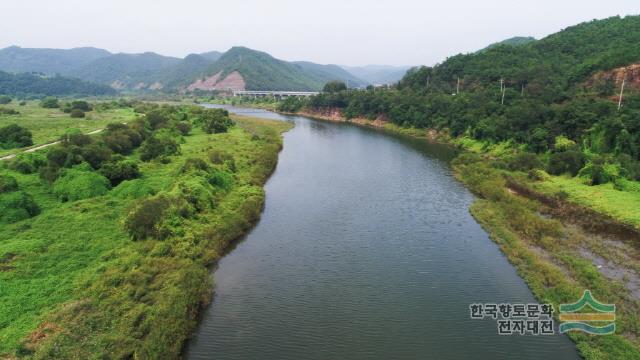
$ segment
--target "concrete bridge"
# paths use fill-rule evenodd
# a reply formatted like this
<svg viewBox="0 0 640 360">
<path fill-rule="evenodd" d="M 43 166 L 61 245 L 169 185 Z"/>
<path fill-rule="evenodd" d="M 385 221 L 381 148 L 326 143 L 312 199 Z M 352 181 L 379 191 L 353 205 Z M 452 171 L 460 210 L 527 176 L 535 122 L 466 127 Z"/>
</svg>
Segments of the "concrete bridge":
<svg viewBox="0 0 640 360">
<path fill-rule="evenodd" d="M 233 91 L 233 97 L 243 96 L 258 97 L 263 97 L 272 96 L 277 98 L 294 97 L 307 97 L 319 94 L 319 92 L 292 91 Z"/>
</svg>

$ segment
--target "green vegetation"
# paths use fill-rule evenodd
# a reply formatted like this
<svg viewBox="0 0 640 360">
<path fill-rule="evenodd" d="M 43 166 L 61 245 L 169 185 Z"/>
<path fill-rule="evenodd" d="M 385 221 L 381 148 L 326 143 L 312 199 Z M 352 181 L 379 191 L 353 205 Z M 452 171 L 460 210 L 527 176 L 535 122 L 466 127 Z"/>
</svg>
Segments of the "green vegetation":
<svg viewBox="0 0 640 360">
<path fill-rule="evenodd" d="M 616 334 L 607 336 L 590 336 L 579 333 L 569 333 L 570 337 L 575 341 L 582 356 L 586 359 L 635 359 L 640 357 L 640 345 L 635 336 L 624 336 L 637 333 L 640 322 L 640 302 L 632 297 L 619 281 L 612 281 L 600 273 L 592 262 L 584 259 L 580 252 L 586 248 L 592 250 L 602 248 L 601 244 L 594 245 L 587 242 L 587 237 L 574 227 L 539 215 L 549 211 L 540 203 L 508 191 L 508 181 L 513 182 L 512 173 L 495 168 L 498 163 L 477 154 L 468 153 L 458 157 L 454 162 L 457 176 L 481 198 L 472 205 L 471 212 L 501 248 L 540 301 L 552 303 L 557 310 L 559 303 L 569 303 L 580 297 L 584 289 L 591 289 L 601 301 L 616 304 Z M 605 247 L 604 251 L 598 254 L 609 259 L 616 252 Z"/>
<path fill-rule="evenodd" d="M 327 83 L 326 83 L 323 88 L 323 92 L 328 93 L 339 93 L 339 92 L 347 90 L 347 87 L 345 83 L 341 81 L 331 81 Z"/>
<path fill-rule="evenodd" d="M 84 81 L 78 79 L 59 76 L 45 76 L 28 73 L 13 74 L 0 71 L 0 94 L 5 94 L 15 96 L 51 95 L 55 96 L 74 95 L 96 96 L 101 95 L 109 95 L 117 93 L 114 89 L 105 85 L 95 84 Z"/>
<path fill-rule="evenodd" d="M 504 45 L 513 46 L 519 46 L 528 44 L 537 40 L 533 37 L 524 37 L 516 36 L 518 37 L 514 37 L 495 43 L 494 43 L 481 50 L 481 51 L 485 51 L 489 49 Z"/>
<path fill-rule="evenodd" d="M 269 54 L 242 47 L 233 47 L 223 55 L 207 69 L 206 74 L 211 75 L 219 73 L 221 79 L 237 70 L 245 80 L 247 89 L 258 90 L 316 91 L 322 88 L 324 83 L 335 79 L 348 80 L 355 85 L 365 84 L 362 80 L 357 79 L 339 67 L 330 65 L 321 65 L 303 62 L 299 63 L 288 62 L 274 58 Z"/>
<path fill-rule="evenodd" d="M 499 44 L 476 53 L 451 57 L 439 65 L 410 70 L 397 86 L 391 88 L 326 92 L 309 99 L 289 100 L 278 104 L 278 110 L 288 112 L 302 111 L 327 118 L 339 116 L 357 123 L 382 127 L 390 131 L 452 142 L 467 151 L 453 162 L 457 176 L 481 198 L 473 204 L 471 211 L 519 271 L 539 300 L 556 304 L 575 301 L 585 289 L 591 289 L 601 301 L 617 304 L 617 334 L 604 337 L 571 334 L 584 358 L 589 359 L 640 359 L 640 343 L 638 339 L 640 304 L 622 280 L 607 278 L 584 252 L 590 253 L 637 273 L 637 261 L 625 259 L 637 252 L 637 243 L 610 245 L 604 240 L 570 223 L 577 222 L 587 228 L 601 224 L 617 229 L 630 224 L 626 231 L 636 234 L 640 227 L 640 181 L 640 94 L 637 88 L 628 86 L 621 110 L 613 96 L 614 85 L 602 84 L 591 78 L 596 71 L 608 71 L 640 61 L 640 52 L 631 46 L 640 39 L 640 15 L 584 23 L 537 41 L 516 45 Z M 583 206 L 571 214 L 572 204 Z M 595 216 L 583 208 L 595 210 Z M 540 215 L 552 214 L 556 219 Z"/>
<path fill-rule="evenodd" d="M 56 141 L 66 134 L 67 129 L 75 129 L 83 133 L 90 133 L 105 128 L 110 122 L 127 123 L 133 121 L 135 114 L 132 108 L 132 104 L 127 102 L 100 102 L 94 105 L 94 110 L 85 114 L 85 118 L 72 118 L 58 108 L 49 109 L 40 107 L 37 101 L 28 101 L 25 105 L 13 104 L 6 105 L 8 109 L 20 109 L 19 116 L 4 117 L 0 115 L 0 128 L 15 124 L 17 124 L 31 132 L 33 144 L 38 145 Z M 0 150 L 0 156 L 16 152 L 15 150 Z M 63 102 L 63 110 L 66 105 Z"/>
<path fill-rule="evenodd" d="M 136 104 L 136 110 L 144 116 L 125 125 L 118 121 L 96 136 L 86 136 L 74 131 L 68 132 L 61 144 L 45 149 L 44 153 L 23 154 L 8 162 L 0 170 L 4 191 L 0 196 L 4 225 L 0 227 L 1 290 L 0 307 L 0 354 L 32 358 L 173 358 L 179 355 L 183 342 L 194 328 L 198 309 L 209 301 L 211 282 L 207 266 L 220 257 L 228 244 L 243 234 L 258 218 L 264 201 L 262 186 L 275 166 L 281 143 L 280 133 L 288 129 L 291 124 L 236 117 L 226 132 L 207 134 L 197 125 L 185 136 L 175 130 L 175 124 L 210 117 L 201 107 Z M 143 149 L 150 139 L 173 140 L 180 150 L 147 162 L 141 161 Z M 5 217 L 4 207 L 23 209 L 22 213 Z"/>
<path fill-rule="evenodd" d="M 313 113 L 337 112 L 347 119 L 383 119 L 400 128 L 430 129 L 466 148 L 475 147 L 477 151 L 486 151 L 490 148 L 503 147 L 504 153 L 498 154 L 507 167 L 509 160 L 526 160 L 528 164 L 511 164 L 513 170 L 520 170 L 524 166 L 557 175 L 567 174 L 577 178 L 576 182 L 588 185 L 614 184 L 617 191 L 636 188 L 635 184 L 640 178 L 640 91 L 628 85 L 623 108 L 618 109 L 617 103 L 610 98 L 613 88 L 605 89 L 596 81 L 591 81 L 591 74 L 640 61 L 640 53 L 633 45 L 640 37 L 640 16 L 629 16 L 624 18 L 617 17 L 579 24 L 543 39 L 518 45 L 500 44 L 477 53 L 454 56 L 435 66 L 410 70 L 397 86 L 387 89 L 328 91 L 307 100 L 292 100 L 280 103 L 277 110 L 288 112 L 305 111 Z M 596 207 L 632 207 L 628 201 Z M 618 214 L 622 212 L 609 209 L 607 214 Z"/>
<path fill-rule="evenodd" d="M 29 146 L 33 144 L 32 140 L 32 136 L 31 132 L 24 128 L 16 124 L 11 124 L 0 128 L 0 148 L 8 149 Z"/>
</svg>

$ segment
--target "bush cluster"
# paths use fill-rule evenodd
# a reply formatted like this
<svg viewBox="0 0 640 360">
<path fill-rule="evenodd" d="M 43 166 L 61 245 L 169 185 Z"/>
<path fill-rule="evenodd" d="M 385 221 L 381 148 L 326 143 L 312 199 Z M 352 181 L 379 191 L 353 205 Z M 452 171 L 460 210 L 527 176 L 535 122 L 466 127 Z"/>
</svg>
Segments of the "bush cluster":
<svg viewBox="0 0 640 360">
<path fill-rule="evenodd" d="M 0 147 L 6 149 L 24 147 L 33 145 L 32 136 L 30 131 L 16 124 L 11 124 L 4 127 L 0 128 Z"/>
</svg>

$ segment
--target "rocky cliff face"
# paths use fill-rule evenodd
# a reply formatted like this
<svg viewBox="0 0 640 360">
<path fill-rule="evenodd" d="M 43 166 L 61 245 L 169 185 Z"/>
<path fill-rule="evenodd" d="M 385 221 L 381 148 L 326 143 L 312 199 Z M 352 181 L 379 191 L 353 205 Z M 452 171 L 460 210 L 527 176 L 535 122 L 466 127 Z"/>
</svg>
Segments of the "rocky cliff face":
<svg viewBox="0 0 640 360">
<path fill-rule="evenodd" d="M 640 64 L 633 64 L 623 67 L 617 68 L 612 70 L 599 72 L 593 75 L 587 83 L 588 86 L 592 86 L 599 83 L 612 82 L 618 91 L 624 78 L 625 80 L 625 88 L 628 89 L 640 90 Z"/>
<path fill-rule="evenodd" d="M 230 90 L 234 91 L 239 90 L 245 90 L 246 84 L 242 75 L 239 72 L 235 71 L 221 79 L 221 71 L 213 75 L 203 79 L 198 79 L 187 87 L 187 91 L 202 90 L 210 91 L 213 90 Z"/>
</svg>

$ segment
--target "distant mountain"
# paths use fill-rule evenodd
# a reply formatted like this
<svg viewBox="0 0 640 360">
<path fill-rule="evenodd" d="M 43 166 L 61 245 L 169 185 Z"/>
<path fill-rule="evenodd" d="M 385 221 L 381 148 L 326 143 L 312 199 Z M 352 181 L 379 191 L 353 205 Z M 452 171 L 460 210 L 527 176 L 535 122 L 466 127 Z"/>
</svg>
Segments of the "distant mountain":
<svg viewBox="0 0 640 360">
<path fill-rule="evenodd" d="M 219 59 L 223 54 L 223 53 L 216 51 L 209 51 L 211 52 L 207 52 L 198 54 L 196 54 L 202 57 L 211 62 L 213 62 Z"/>
<path fill-rule="evenodd" d="M 337 65 L 330 64 L 328 65 L 323 65 L 305 61 L 297 61 L 292 63 L 300 67 L 307 72 L 309 76 L 316 78 L 320 82 L 325 83 L 331 80 L 340 80 L 345 82 L 351 88 L 364 87 L 370 83 L 356 76 Z"/>
<path fill-rule="evenodd" d="M 207 58 L 200 54 L 191 54 L 172 66 L 162 68 L 150 73 L 139 79 L 141 82 L 146 84 L 146 88 L 153 90 L 163 89 L 170 90 L 174 90 L 185 83 L 185 80 L 191 80 L 206 72 L 208 68 L 214 61 Z"/>
<path fill-rule="evenodd" d="M 0 50 L 0 70 L 8 72 L 18 73 L 23 72 L 38 72 L 51 75 L 55 74 L 70 75 L 77 69 L 101 58 L 107 57 L 111 55 L 107 50 L 100 49 L 89 47 L 66 49 L 26 48 L 12 46 Z"/>
<path fill-rule="evenodd" d="M 94 61 L 73 72 L 73 75 L 84 80 L 106 84 L 108 84 L 115 88 L 148 87 L 149 76 L 162 69 L 167 69 L 180 63 L 182 59 L 164 56 L 150 52 L 140 54 L 130 54 L 120 53 L 101 58 Z"/>
<path fill-rule="evenodd" d="M 342 66 L 342 68 L 357 77 L 371 84 L 390 84 L 399 81 L 411 67 L 409 66 L 399 66 L 377 65 L 369 65 L 360 67 L 348 66 Z"/>
<path fill-rule="evenodd" d="M 320 90 L 326 82 L 333 80 L 351 81 L 355 84 L 362 85 L 366 83 L 334 65 L 321 65 L 305 62 L 289 62 L 277 59 L 266 53 L 242 47 L 233 47 L 212 64 L 203 75 L 187 86 L 185 90 L 283 90 L 306 91 Z"/>
<path fill-rule="evenodd" d="M 528 44 L 537 40 L 533 37 L 527 37 L 517 36 L 502 41 L 491 44 L 483 49 L 479 51 L 484 51 L 501 45 L 518 46 L 520 46 Z"/>
<path fill-rule="evenodd" d="M 52 77 L 31 73 L 23 73 L 15 74 L 0 71 L 0 94 L 15 96 L 32 95 L 47 95 L 54 96 L 77 95 L 88 96 L 109 95 L 117 93 L 114 89 L 106 85 L 89 83 L 78 79 L 59 76 L 52 76 Z"/>
<path fill-rule="evenodd" d="M 406 67 L 374 66 L 346 69 L 337 65 L 323 65 L 304 61 L 290 62 L 277 59 L 266 53 L 242 47 L 234 47 L 224 53 L 213 51 L 197 54 L 191 54 L 183 59 L 165 56 L 150 52 L 135 54 L 120 53 L 113 54 L 105 50 L 95 48 L 55 49 L 29 49 L 14 46 L 0 50 L 0 70 L 12 73 L 35 72 L 51 75 L 58 74 L 100 84 L 105 84 L 120 90 L 161 90 L 169 92 L 179 90 L 238 90 L 242 89 L 257 90 L 298 90 L 302 91 L 321 90 L 325 83 L 334 80 L 345 81 L 351 88 L 363 87 L 369 84 L 396 82 L 406 71 Z"/>
</svg>

